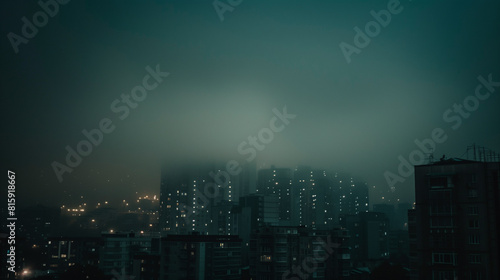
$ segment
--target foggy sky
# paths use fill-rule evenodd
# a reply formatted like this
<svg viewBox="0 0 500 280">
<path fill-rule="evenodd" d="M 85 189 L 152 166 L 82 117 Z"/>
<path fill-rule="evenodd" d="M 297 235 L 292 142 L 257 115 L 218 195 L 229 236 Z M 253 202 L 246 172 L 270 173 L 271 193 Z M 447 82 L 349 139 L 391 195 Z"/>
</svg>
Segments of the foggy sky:
<svg viewBox="0 0 500 280">
<path fill-rule="evenodd" d="M 3 110 L 3 143 L 2 168 L 16 170 L 19 203 L 59 203 L 70 195 L 98 197 L 128 195 L 138 191 L 159 193 L 160 161 L 166 158 L 173 162 L 181 160 L 232 159 L 244 162 L 246 157 L 238 153 L 238 145 L 270 124 L 274 107 L 281 111 L 283 107 L 296 116 L 257 156 L 258 166 L 294 167 L 299 164 L 353 173 L 377 189 L 371 193 L 371 203 L 381 202 L 381 196 L 413 202 L 413 176 L 396 185 L 396 192 L 388 194 L 384 171 L 397 172 L 399 154 L 405 157 L 416 148 L 414 140 L 428 138 L 435 127 L 443 128 L 449 139 L 437 146 L 433 156 L 460 157 L 473 142 L 500 152 L 500 87 L 454 131 L 451 123 L 443 121 L 443 113 L 474 93 L 480 75 L 500 81 L 500 3 L 491 1 L 401 1 L 402 12 L 392 15 L 390 22 L 348 64 L 339 46 L 342 41 L 352 45 L 356 26 L 362 29 L 374 18 L 369 11 L 387 9 L 387 1 L 244 1 L 220 19 L 211 1 L 72 1 L 59 7 L 59 12 L 26 44 L 19 45 L 19 53 L 15 54 L 7 36 L 10 31 L 20 35 L 23 15 L 31 20 L 34 13 L 41 9 L 35 1 L 7 1 L 2 9 L 1 89 Z M 97 128 L 102 118 L 110 118 L 116 127 L 72 172 L 63 175 L 64 181 L 59 183 L 51 165 L 54 160 L 64 164 L 67 145 L 74 147 L 83 139 L 82 130 Z M 109 108 L 112 102 L 142 82 L 147 66 L 171 73 L 123 120 Z"/>
</svg>

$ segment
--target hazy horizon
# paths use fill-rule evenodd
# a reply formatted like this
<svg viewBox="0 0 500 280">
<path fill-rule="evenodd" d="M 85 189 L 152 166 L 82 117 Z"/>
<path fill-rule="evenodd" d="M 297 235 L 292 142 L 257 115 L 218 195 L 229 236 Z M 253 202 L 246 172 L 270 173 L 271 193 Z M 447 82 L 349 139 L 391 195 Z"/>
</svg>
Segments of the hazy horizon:
<svg viewBox="0 0 500 280">
<path fill-rule="evenodd" d="M 468 145 L 476 144 L 500 152 L 500 100 L 498 87 L 466 117 L 454 112 L 445 117 L 447 111 L 475 94 L 477 85 L 482 85 L 481 93 L 486 94 L 488 88 L 477 77 L 500 82 L 500 39 L 499 3 L 490 1 L 474 2 L 453 2 L 399 1 L 399 10 L 369 43 L 347 59 L 340 46 L 344 42 L 355 47 L 356 26 L 365 31 L 366 24 L 375 20 L 371 11 L 387 10 L 389 1 L 364 3 L 348 1 L 328 2 L 243 1 L 220 18 L 211 1 L 148 1 L 72 1 L 60 6 L 58 12 L 33 37 L 13 48 L 8 36 L 12 32 L 22 37 L 23 16 L 32 21 L 34 14 L 42 9 L 35 1 L 9 1 L 2 11 L 2 69 L 1 82 L 4 143 L 2 168 L 16 171 L 20 206 L 38 203 L 55 206 L 72 197 L 82 195 L 93 198 L 149 192 L 159 194 L 161 162 L 166 159 L 172 162 L 234 159 L 245 163 L 247 156 L 238 152 L 239 145 L 269 126 L 274 109 L 296 115 L 256 156 L 256 164 L 292 168 L 298 165 L 350 173 L 377 188 L 370 193 L 370 204 L 399 199 L 412 204 L 414 197 L 413 174 L 397 184 L 393 193 L 384 175 L 388 171 L 398 175 L 399 155 L 407 159 L 409 154 L 418 148 L 414 141 L 431 138 L 434 128 L 442 128 L 447 140 L 436 145 L 433 156 L 464 157 Z M 80 141 L 87 139 L 81 131 L 99 128 L 102 119 L 109 119 L 115 127 L 112 132 L 104 133 L 102 142 L 59 180 L 53 168 L 54 161 L 66 165 L 67 145 L 75 149 Z M 143 84 L 145 75 L 152 75 L 147 66 L 154 71 L 169 72 L 168 76 L 151 77 L 149 84 L 158 83 L 128 114 L 117 108 L 126 104 L 120 96 Z"/>
</svg>

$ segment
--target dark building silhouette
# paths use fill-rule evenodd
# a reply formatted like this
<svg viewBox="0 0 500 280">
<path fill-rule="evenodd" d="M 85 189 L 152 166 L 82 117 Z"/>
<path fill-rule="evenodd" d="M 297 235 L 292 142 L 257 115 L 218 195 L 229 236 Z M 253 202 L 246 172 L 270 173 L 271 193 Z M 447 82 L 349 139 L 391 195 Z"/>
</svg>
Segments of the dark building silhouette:
<svg viewBox="0 0 500 280">
<path fill-rule="evenodd" d="M 416 203 L 415 210 L 409 210 L 411 273 L 412 279 L 475 279 L 487 280 L 500 279 L 500 247 L 499 243 L 500 231 L 500 162 L 479 162 L 453 158 L 415 167 L 415 185 Z"/>
<path fill-rule="evenodd" d="M 390 226 L 392 228 L 396 230 L 408 230 L 408 209 L 412 209 L 412 205 L 409 203 L 399 203 L 398 202 L 396 210 L 395 224 Z"/>
<path fill-rule="evenodd" d="M 291 269 L 292 265 L 300 262 L 299 258 L 300 246 L 300 233 L 298 227 L 278 227 L 265 226 L 252 233 L 250 245 L 250 275 L 256 279 L 281 279 L 285 273 Z"/>
<path fill-rule="evenodd" d="M 292 185 L 292 173 L 290 169 L 286 168 L 275 168 L 273 166 L 269 169 L 262 169 L 258 171 L 257 194 L 260 194 L 268 196 L 274 196 L 278 198 L 279 212 L 279 217 L 280 225 L 291 225 L 292 221 L 292 213 L 291 215 L 292 203 L 291 191 Z"/>
<path fill-rule="evenodd" d="M 235 185 L 235 189 L 239 191 L 237 193 L 239 197 L 250 195 L 256 193 L 257 177 L 257 172 L 255 160 L 251 162 L 248 162 L 241 165 L 241 172 L 236 176 L 232 176 Z"/>
<path fill-rule="evenodd" d="M 133 256 L 133 271 L 132 275 L 134 280 L 160 280 L 160 262 L 161 258 L 159 252 L 157 253 L 151 253 L 153 254 L 145 253 L 138 253 Z M 118 279 L 120 277 L 114 277 Z"/>
<path fill-rule="evenodd" d="M 30 246 L 42 244 L 48 237 L 54 236 L 58 233 L 60 224 L 61 210 L 60 208 L 49 207 L 38 205 L 22 209 L 19 211 L 18 236 L 25 236 L 28 243 L 24 245 Z"/>
<path fill-rule="evenodd" d="M 231 280 L 241 279 L 241 240 L 237 236 L 203 235 L 191 234 L 193 235 L 169 235 L 161 239 L 161 263 L 160 278 L 172 280 L 189 279 L 197 280 L 206 279 L 220 280 L 224 279 Z"/>
<path fill-rule="evenodd" d="M 148 234 L 137 234 L 133 232 L 128 233 L 106 233 L 102 234 L 102 246 L 99 253 L 100 257 L 99 268 L 107 275 L 112 275 L 121 274 L 132 275 L 134 266 L 134 257 L 137 255 L 143 255 L 145 254 L 154 255 L 158 254 L 160 247 L 160 237 L 156 234 L 152 235 Z"/>
<path fill-rule="evenodd" d="M 407 230 L 390 230 L 388 233 L 388 250 L 390 258 L 393 262 L 397 262 L 405 266 L 405 267 L 409 267 L 409 235 Z"/>
<path fill-rule="evenodd" d="M 396 219 L 396 213 L 395 208 L 393 204 L 381 203 L 383 204 L 374 204 L 372 210 L 373 212 L 377 212 L 384 213 L 389 222 L 389 229 L 395 229 Z"/>
<path fill-rule="evenodd" d="M 233 212 L 236 216 L 238 227 L 237 233 L 242 240 L 242 261 L 243 265 L 248 266 L 249 264 L 249 248 L 251 233 L 266 225 L 272 225 L 277 226 L 279 223 L 279 209 L 278 198 L 275 196 L 267 196 L 254 194 L 252 195 L 241 197 L 238 205 L 233 208 Z"/>
<path fill-rule="evenodd" d="M 351 270 L 349 249 L 347 241 L 349 237 L 347 231 L 342 229 L 324 230 L 315 230 L 302 227 L 272 226 L 264 226 L 252 234 L 250 249 L 250 276 L 254 279 L 348 279 Z"/>
<path fill-rule="evenodd" d="M 221 201 L 214 206 L 210 207 L 211 211 L 211 226 L 209 229 L 209 233 L 215 235 L 237 235 L 239 230 L 238 227 L 238 217 L 233 209 L 237 204 L 236 202 L 226 201 Z"/>
<path fill-rule="evenodd" d="M 350 237 L 349 242 L 351 249 L 351 256 L 354 266 L 358 267 L 373 266 L 373 264 L 384 258 L 388 258 L 389 254 L 388 242 L 389 222 L 384 213 L 374 212 L 361 212 L 356 215 L 349 215 L 342 217 L 340 224 L 348 230 Z"/>
<path fill-rule="evenodd" d="M 44 246 L 47 251 L 45 261 L 43 265 L 46 269 L 51 270 L 57 273 L 62 273 L 72 266 L 75 266 L 76 264 L 98 266 L 99 262 L 99 253 L 100 249 L 103 244 L 101 237 L 52 237 L 45 242 Z"/>
</svg>

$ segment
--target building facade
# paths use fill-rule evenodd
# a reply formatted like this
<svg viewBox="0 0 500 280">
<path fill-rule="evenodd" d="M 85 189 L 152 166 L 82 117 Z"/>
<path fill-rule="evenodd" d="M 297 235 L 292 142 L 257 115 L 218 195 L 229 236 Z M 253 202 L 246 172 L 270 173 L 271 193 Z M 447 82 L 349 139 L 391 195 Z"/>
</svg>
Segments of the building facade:
<svg viewBox="0 0 500 280">
<path fill-rule="evenodd" d="M 304 227 L 270 226 L 264 226 L 252 234 L 250 249 L 250 276 L 254 279 L 262 280 L 303 279 L 349 279 L 351 267 L 350 258 L 350 250 L 348 244 L 348 233 L 345 229 L 319 230 Z"/>
<path fill-rule="evenodd" d="M 355 266 L 368 266 L 381 260 L 389 257 L 388 237 L 389 231 L 389 221 L 384 213 L 376 212 L 361 212 L 356 215 L 348 215 L 341 218 L 341 225 L 349 231 L 350 239 L 349 243 L 351 248 L 351 258 Z"/>
<path fill-rule="evenodd" d="M 267 196 L 274 196 L 278 198 L 279 213 L 279 220 L 281 225 L 290 225 L 292 222 L 292 212 L 291 214 L 292 204 L 291 188 L 292 180 L 292 171 L 287 168 L 274 168 L 273 166 L 269 169 L 262 169 L 258 171 L 257 194 L 261 194 Z"/>
<path fill-rule="evenodd" d="M 138 255 L 151 254 L 158 254 L 160 246 L 159 242 L 160 240 L 159 235 L 137 234 L 131 232 L 129 233 L 102 233 L 102 246 L 99 253 L 100 257 L 99 268 L 107 275 L 114 275 L 117 273 L 123 273 L 127 275 L 133 275 L 134 257 Z"/>
<path fill-rule="evenodd" d="M 177 280 L 185 279 L 200 280 L 232 280 L 241 279 L 241 240 L 236 236 L 208 235 L 201 235 L 194 234 L 190 235 L 169 235 L 161 239 L 161 258 L 160 279 Z"/>
<path fill-rule="evenodd" d="M 293 207 L 292 209 L 294 225 L 299 225 L 311 228 L 324 229 L 329 229 L 338 223 L 338 213 L 339 201 L 338 192 L 335 191 L 332 179 L 325 170 L 315 170 L 308 167 L 300 167 L 294 170 L 293 177 L 293 184 L 292 195 Z"/>
<path fill-rule="evenodd" d="M 500 248 L 499 244 L 500 228 L 500 162 L 481 162 L 457 159 L 444 159 L 438 162 L 415 167 L 415 185 L 416 203 L 415 210 L 409 212 L 410 230 L 410 253 L 413 279 L 456 279 L 487 280 L 500 279 Z"/>
</svg>

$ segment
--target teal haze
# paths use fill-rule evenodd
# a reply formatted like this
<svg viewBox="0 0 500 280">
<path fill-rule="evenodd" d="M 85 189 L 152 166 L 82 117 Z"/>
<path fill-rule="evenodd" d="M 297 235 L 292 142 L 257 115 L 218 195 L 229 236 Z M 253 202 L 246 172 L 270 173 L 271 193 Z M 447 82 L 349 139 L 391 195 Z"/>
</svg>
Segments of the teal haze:
<svg viewBox="0 0 500 280">
<path fill-rule="evenodd" d="M 225 12 L 221 21 L 211 1 L 78 1 L 74 0 L 63 6 L 28 43 L 19 45 L 19 52 L 15 54 L 7 36 L 10 31 L 21 35 L 22 17 L 31 18 L 40 8 L 35 1 L 8 1 L 2 9 L 2 67 L 1 84 L 3 112 L 3 167 L 17 170 L 22 203 L 57 204 L 68 198 L 83 195 L 94 198 L 141 193 L 159 193 L 161 159 L 172 162 L 234 159 L 244 163 L 246 156 L 238 153 L 238 145 L 270 124 L 273 107 L 297 115 L 257 156 L 257 166 L 294 167 L 299 164 L 351 173 L 367 181 L 371 188 L 371 201 L 414 201 L 413 176 L 408 177 L 391 192 L 384 176 L 386 170 L 397 174 L 399 154 L 404 157 L 417 148 L 413 140 L 429 138 L 433 129 L 442 127 L 449 139 L 435 147 L 434 156 L 461 157 L 469 145 L 475 143 L 500 152 L 500 87 L 453 131 L 454 122 L 445 122 L 442 113 L 473 94 L 478 83 L 477 77 L 492 75 L 494 81 L 500 81 L 500 3 L 492 1 L 400 1 L 402 12 L 392 15 L 390 23 L 357 54 L 352 54 L 348 63 L 339 46 L 343 41 L 354 46 L 355 26 L 362 28 L 374 18 L 369 11 L 387 9 L 387 1 L 244 1 L 230 12 Z M 60 184 L 51 165 L 55 161 L 65 165 L 66 146 L 75 147 L 84 137 L 81 131 L 97 128 L 102 118 L 110 118 L 116 127 L 71 173 L 65 173 Z M 123 120 L 109 108 L 113 101 L 143 82 L 147 65 L 171 73 Z"/>
</svg>

